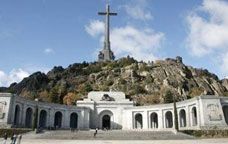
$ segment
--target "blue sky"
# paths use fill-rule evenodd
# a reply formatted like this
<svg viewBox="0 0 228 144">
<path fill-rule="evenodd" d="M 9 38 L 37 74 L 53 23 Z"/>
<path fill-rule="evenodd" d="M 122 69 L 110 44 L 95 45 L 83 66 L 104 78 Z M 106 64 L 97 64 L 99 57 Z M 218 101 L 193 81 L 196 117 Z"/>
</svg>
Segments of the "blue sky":
<svg viewBox="0 0 228 144">
<path fill-rule="evenodd" d="M 164 0 L 109 0 L 111 5 L 111 10 L 117 12 L 118 16 L 111 18 L 111 46 L 117 58 L 129 55 L 144 61 L 160 59 L 171 57 L 182 56 L 185 64 L 200 68 L 205 68 L 216 74 L 221 78 L 228 76 L 228 1 L 224 0 L 174 0 L 170 1 Z M 105 11 L 105 0 L 13 0 L 0 0 L 0 86 L 7 86 L 14 81 L 18 82 L 23 78 L 36 71 L 41 71 L 46 72 L 55 66 L 61 66 L 66 67 L 72 63 L 86 61 L 96 61 L 97 57 L 97 52 L 102 48 L 103 40 L 103 17 L 97 15 L 97 11 Z"/>
</svg>

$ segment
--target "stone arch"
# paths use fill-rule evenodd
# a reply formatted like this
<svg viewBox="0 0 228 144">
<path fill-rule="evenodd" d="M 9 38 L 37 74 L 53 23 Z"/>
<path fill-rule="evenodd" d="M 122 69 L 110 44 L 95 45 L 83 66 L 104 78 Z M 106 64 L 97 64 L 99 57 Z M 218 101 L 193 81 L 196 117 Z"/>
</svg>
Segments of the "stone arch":
<svg viewBox="0 0 228 144">
<path fill-rule="evenodd" d="M 138 113 L 136 114 L 134 120 L 135 118 L 134 128 L 137 129 L 142 129 L 143 127 L 143 117 L 141 113 Z"/>
<path fill-rule="evenodd" d="M 111 127 L 111 117 L 108 115 L 104 115 L 102 118 L 102 128 L 105 129 L 110 129 Z"/>
<path fill-rule="evenodd" d="M 40 111 L 39 120 L 39 127 L 42 128 L 46 128 L 47 126 L 47 111 L 46 110 L 42 110 Z"/>
<path fill-rule="evenodd" d="M 228 105 L 225 106 L 223 106 L 223 111 L 225 120 L 228 126 Z"/>
<path fill-rule="evenodd" d="M 33 112 L 32 107 L 31 109 L 30 107 L 26 109 L 26 114 L 25 121 L 25 125 L 27 128 L 31 128 L 32 127 L 33 119 Z"/>
<path fill-rule="evenodd" d="M 166 128 L 172 128 L 173 126 L 173 116 L 171 111 L 167 111 L 169 112 L 166 112 L 165 117 L 165 122 Z"/>
<path fill-rule="evenodd" d="M 74 112 L 72 114 L 71 112 L 70 119 L 70 128 L 76 129 L 77 127 L 78 129 L 78 114 Z"/>
<path fill-rule="evenodd" d="M 20 119 L 21 115 L 20 112 L 21 114 L 21 109 L 19 105 L 17 105 L 15 106 L 14 119 L 14 123 L 13 123 L 15 126 L 19 126 L 20 124 Z"/>
<path fill-rule="evenodd" d="M 180 127 L 186 127 L 186 113 L 184 109 L 181 109 L 179 113 L 179 117 Z"/>
<path fill-rule="evenodd" d="M 150 114 L 150 128 L 158 128 L 158 114 L 154 112 Z"/>
<path fill-rule="evenodd" d="M 102 111 L 99 115 L 100 123 L 99 127 L 102 129 L 113 129 L 113 113 L 112 112 L 108 110 L 106 110 Z"/>
<path fill-rule="evenodd" d="M 198 124 L 197 117 L 197 111 L 196 107 L 193 107 L 191 111 L 192 122 L 191 120 L 192 124 L 192 126 L 196 126 Z"/>
<path fill-rule="evenodd" d="M 56 128 L 61 128 L 62 126 L 62 112 L 58 111 L 55 113 L 54 126 Z"/>
</svg>

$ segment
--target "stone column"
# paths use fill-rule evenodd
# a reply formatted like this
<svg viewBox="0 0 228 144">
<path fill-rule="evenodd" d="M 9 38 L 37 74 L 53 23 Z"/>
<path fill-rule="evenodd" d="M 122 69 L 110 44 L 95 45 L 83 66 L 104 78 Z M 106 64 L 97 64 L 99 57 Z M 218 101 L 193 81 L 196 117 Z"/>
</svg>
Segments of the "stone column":
<svg viewBox="0 0 228 144">
<path fill-rule="evenodd" d="M 20 122 L 19 123 L 20 127 L 24 127 L 24 121 L 25 111 L 24 104 L 21 105 L 20 118 Z"/>
<path fill-rule="evenodd" d="M 143 129 L 148 129 L 148 115 L 146 110 L 145 111 L 144 110 L 142 114 L 143 118 Z"/>
</svg>

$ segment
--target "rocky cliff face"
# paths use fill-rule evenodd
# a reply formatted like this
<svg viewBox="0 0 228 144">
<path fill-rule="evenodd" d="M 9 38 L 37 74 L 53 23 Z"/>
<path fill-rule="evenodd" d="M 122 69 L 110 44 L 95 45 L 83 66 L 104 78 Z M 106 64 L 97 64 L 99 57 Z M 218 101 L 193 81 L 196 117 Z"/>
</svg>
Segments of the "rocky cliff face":
<svg viewBox="0 0 228 144">
<path fill-rule="evenodd" d="M 174 95 L 177 101 L 186 99 L 200 95 L 211 95 L 224 96 L 228 95 L 228 79 L 219 80 L 217 76 L 203 69 L 199 69 L 184 65 L 180 56 L 175 59 L 168 58 L 165 60 L 159 60 L 147 63 L 135 61 L 133 58 L 127 57 L 112 62 L 90 63 L 83 62 L 74 64 L 65 69 L 60 66 L 58 67 L 54 67 L 47 75 L 39 72 L 33 74 L 19 83 L 18 84 L 14 83 L 8 89 L 0 89 L 2 91 L 7 91 L 14 92 L 28 98 L 33 99 L 38 97 L 44 101 L 69 104 L 74 104 L 75 101 L 82 98 L 87 95 L 88 92 L 93 90 L 98 91 L 102 90 L 105 91 L 124 91 L 128 97 L 135 100 L 140 105 L 144 105 L 156 103 L 165 103 L 172 102 Z"/>
</svg>

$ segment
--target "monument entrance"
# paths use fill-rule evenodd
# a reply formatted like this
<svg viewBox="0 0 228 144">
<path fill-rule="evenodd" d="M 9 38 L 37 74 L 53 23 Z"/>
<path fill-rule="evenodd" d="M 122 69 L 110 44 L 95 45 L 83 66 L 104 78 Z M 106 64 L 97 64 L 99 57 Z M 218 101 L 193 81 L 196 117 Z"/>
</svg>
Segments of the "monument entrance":
<svg viewBox="0 0 228 144">
<path fill-rule="evenodd" d="M 15 109 L 14 120 L 14 125 L 17 126 L 20 124 L 20 109 L 19 105 L 16 105 Z"/>
<path fill-rule="evenodd" d="M 61 128 L 62 124 L 62 113 L 58 111 L 58 113 L 57 111 L 55 115 L 54 126 L 56 128 Z"/>
<path fill-rule="evenodd" d="M 46 125 L 47 121 L 47 112 L 45 110 L 41 110 L 40 112 L 39 123 L 39 127 L 42 128 L 46 128 L 47 124 Z"/>
<path fill-rule="evenodd" d="M 110 116 L 108 115 L 104 115 L 102 119 L 102 129 L 110 129 L 111 127 L 111 123 Z"/>
<path fill-rule="evenodd" d="M 72 129 L 78 128 L 78 115 L 76 113 L 72 113 L 70 117 L 70 128 L 74 128 Z"/>
</svg>

